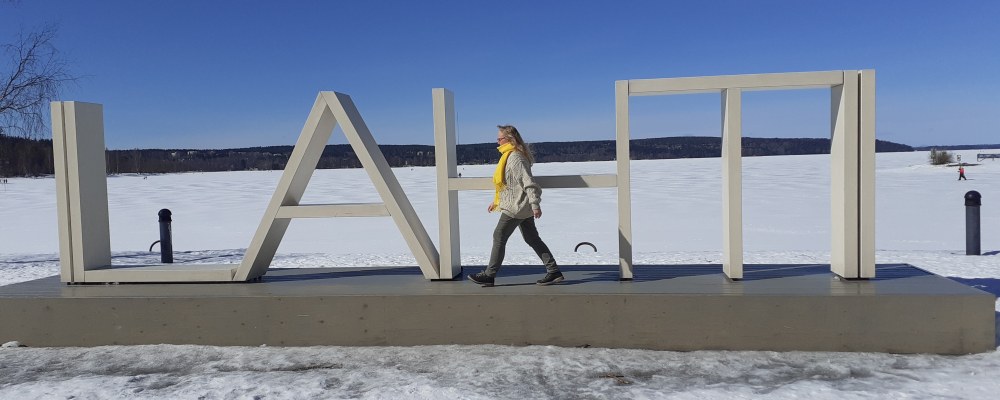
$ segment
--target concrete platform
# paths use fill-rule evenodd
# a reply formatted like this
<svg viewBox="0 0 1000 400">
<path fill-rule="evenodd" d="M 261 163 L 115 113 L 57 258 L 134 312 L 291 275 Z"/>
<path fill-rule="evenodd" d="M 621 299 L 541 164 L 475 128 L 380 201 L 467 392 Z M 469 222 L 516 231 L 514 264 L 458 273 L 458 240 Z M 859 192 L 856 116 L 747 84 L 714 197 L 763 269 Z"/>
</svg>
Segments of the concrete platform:
<svg viewBox="0 0 1000 400">
<path fill-rule="evenodd" d="M 29 346 L 83 346 L 157 343 L 255 346 L 488 344 L 582 346 L 674 350 L 872 351 L 877 352 L 962 354 L 995 350 L 995 296 L 908 265 L 878 265 L 876 280 L 844 282 L 831 274 L 828 265 L 746 265 L 744 281 L 728 281 L 719 265 L 635 266 L 635 281 L 619 283 L 617 266 L 563 266 L 568 282 L 543 288 L 533 284 L 544 272 L 539 266 L 507 266 L 502 269 L 495 288 L 482 288 L 467 281 L 433 282 L 425 280 L 417 267 L 294 269 L 272 270 L 259 282 L 170 284 L 64 285 L 55 277 L 0 287 L 0 342 L 15 340 Z M 466 273 L 479 271 L 482 267 L 466 267 Z"/>
<path fill-rule="evenodd" d="M 202 282 L 231 282 L 240 264 L 155 264 L 153 265 L 121 265 L 109 266 L 99 269 L 88 270 L 82 273 L 84 283 L 145 282 L 177 282 L 181 279 L 189 281 Z"/>
</svg>

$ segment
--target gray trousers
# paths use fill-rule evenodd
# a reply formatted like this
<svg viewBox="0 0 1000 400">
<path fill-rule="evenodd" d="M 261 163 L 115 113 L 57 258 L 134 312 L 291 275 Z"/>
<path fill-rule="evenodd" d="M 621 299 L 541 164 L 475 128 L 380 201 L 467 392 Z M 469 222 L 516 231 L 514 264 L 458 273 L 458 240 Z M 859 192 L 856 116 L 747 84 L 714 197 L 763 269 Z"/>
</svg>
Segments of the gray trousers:
<svg viewBox="0 0 1000 400">
<path fill-rule="evenodd" d="M 525 219 L 516 219 L 501 212 L 501 216 L 495 229 L 493 235 L 493 242 L 490 260 L 485 273 L 489 276 L 496 276 L 505 256 L 505 249 L 507 241 L 515 229 L 519 227 L 525 241 L 535 252 L 544 264 L 547 273 L 559 272 L 559 268 L 549 249 L 539 236 L 533 217 L 529 217 Z"/>
</svg>

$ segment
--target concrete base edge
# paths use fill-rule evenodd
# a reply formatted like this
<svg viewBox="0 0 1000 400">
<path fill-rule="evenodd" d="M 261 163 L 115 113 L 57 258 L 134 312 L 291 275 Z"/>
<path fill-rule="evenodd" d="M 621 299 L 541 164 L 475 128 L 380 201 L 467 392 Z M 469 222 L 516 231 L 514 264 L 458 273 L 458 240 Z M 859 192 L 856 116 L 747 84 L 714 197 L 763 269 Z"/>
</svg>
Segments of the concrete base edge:
<svg viewBox="0 0 1000 400">
<path fill-rule="evenodd" d="M 476 344 L 580 346 L 688 351 L 705 350 L 837 351 L 961 354 L 991 351 L 996 348 L 993 296 L 724 296 L 664 294 L 620 295 L 499 295 L 487 293 L 482 295 L 366 295 L 289 297 L 57 298 L 0 298 L 0 342 L 15 340 L 32 347 L 158 344 L 191 344 L 235 346 L 309 346 L 313 345 L 394 346 L 453 344 Z"/>
</svg>

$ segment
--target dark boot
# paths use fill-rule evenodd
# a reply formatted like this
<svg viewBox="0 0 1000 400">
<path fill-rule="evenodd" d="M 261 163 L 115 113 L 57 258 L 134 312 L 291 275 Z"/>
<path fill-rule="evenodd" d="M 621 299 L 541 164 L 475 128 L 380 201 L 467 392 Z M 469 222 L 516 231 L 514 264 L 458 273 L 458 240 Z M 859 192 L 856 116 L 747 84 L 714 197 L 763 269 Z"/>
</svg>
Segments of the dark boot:
<svg viewBox="0 0 1000 400">
<path fill-rule="evenodd" d="M 548 273 L 540 280 L 536 281 L 536 285 L 544 286 L 551 285 L 563 281 L 564 277 L 562 273 L 557 271 L 557 272 Z"/>
<path fill-rule="evenodd" d="M 484 287 L 493 287 L 494 285 L 495 278 L 484 273 L 485 272 L 481 272 L 473 275 L 468 275 L 469 280 L 473 281 L 474 283 L 482 285 Z"/>
</svg>

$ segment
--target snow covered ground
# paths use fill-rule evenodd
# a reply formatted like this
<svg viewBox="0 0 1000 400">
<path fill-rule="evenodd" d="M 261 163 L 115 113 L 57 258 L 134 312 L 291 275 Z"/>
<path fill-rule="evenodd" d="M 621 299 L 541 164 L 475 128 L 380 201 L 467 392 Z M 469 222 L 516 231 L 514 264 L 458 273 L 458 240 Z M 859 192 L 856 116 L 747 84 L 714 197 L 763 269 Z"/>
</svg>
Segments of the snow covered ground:
<svg viewBox="0 0 1000 400">
<path fill-rule="evenodd" d="M 859 353 L 687 352 L 492 346 L 251 348 L 160 345 L 86 348 L 0 348 L 0 398 L 572 398 L 993 398 L 1000 390 L 1000 351 L 968 356 L 902 355 Z M 906 262 L 996 294 L 1000 285 L 1000 161 L 967 168 L 968 181 L 958 181 L 955 168 L 929 166 L 924 152 L 877 155 L 877 262 Z M 113 252 L 115 263 L 158 262 L 158 254 L 145 252 L 158 235 L 156 212 L 162 207 L 173 210 L 176 261 L 196 263 L 239 262 L 274 188 L 281 171 L 111 177 L 108 181 Z M 828 263 L 830 246 L 829 155 L 744 158 L 744 232 L 747 263 Z M 719 159 L 633 161 L 633 218 L 635 261 L 641 264 L 721 263 L 721 184 Z M 0 188 L 0 286 L 53 275 L 58 271 L 54 180 L 50 179 L 12 179 Z M 390 219 L 294 220 L 273 265 L 277 267 L 319 267 L 415 265 Z M 539 230 L 562 264 L 616 263 L 615 189 L 546 190 Z M 460 194 L 463 264 L 485 264 L 496 216 L 485 213 L 491 192 L 464 192 Z M 318 170 L 303 202 L 319 203 L 379 201 L 363 170 Z M 432 238 L 437 238 L 434 172 L 432 168 L 398 168 L 394 170 Z M 983 257 L 965 256 L 963 194 L 972 189 L 983 194 Z M 614 173 L 613 162 L 539 164 L 535 175 Z M 529 247 L 515 239 L 509 246 L 509 263 L 535 263 Z M 462 166 L 463 176 L 488 176 L 492 166 Z M 596 244 L 599 251 L 574 253 L 572 248 L 582 240 Z M 959 151 L 964 161 L 975 160 L 975 151 Z"/>
</svg>

